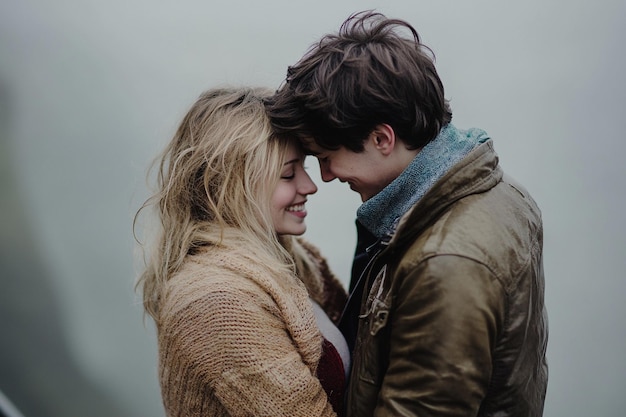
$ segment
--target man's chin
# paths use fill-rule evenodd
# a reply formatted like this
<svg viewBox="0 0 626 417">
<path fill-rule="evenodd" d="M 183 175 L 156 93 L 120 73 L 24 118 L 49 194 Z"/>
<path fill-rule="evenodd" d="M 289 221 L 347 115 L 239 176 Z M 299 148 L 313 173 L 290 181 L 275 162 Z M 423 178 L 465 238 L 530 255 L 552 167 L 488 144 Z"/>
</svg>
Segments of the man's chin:
<svg viewBox="0 0 626 417">
<path fill-rule="evenodd" d="M 363 201 L 364 203 L 367 199 L 371 198 L 370 197 L 364 194 L 355 187 L 352 183 L 348 182 L 349 188 L 353 191 L 360 195 L 362 203 Z"/>
</svg>

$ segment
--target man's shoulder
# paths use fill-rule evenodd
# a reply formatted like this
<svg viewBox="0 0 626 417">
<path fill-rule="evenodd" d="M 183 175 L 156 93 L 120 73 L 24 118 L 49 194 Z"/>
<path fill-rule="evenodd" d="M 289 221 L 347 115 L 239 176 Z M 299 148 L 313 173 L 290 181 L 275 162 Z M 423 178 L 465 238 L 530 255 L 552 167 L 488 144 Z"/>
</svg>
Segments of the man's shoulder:
<svg viewBox="0 0 626 417">
<path fill-rule="evenodd" d="M 451 205 L 441 214 L 422 230 L 412 231 L 414 236 L 406 241 L 401 258 L 396 261 L 403 267 L 411 267 L 430 258 L 437 256 L 458 256 L 487 265 L 495 271 L 502 271 L 508 267 L 502 263 L 518 263 L 524 261 L 542 235 L 541 214 L 530 194 L 520 185 L 513 182 L 503 181 L 495 187 L 484 193 L 467 196 Z"/>
</svg>

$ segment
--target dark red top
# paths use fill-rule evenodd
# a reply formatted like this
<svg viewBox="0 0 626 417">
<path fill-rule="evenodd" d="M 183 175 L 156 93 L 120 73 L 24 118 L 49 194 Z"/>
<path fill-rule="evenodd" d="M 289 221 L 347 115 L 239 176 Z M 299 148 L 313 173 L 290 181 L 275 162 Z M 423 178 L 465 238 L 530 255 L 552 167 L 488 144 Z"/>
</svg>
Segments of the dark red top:
<svg viewBox="0 0 626 417">
<path fill-rule="evenodd" d="M 344 416 L 344 396 L 346 381 L 344 366 L 341 358 L 339 354 L 332 343 L 324 338 L 323 347 L 323 352 L 318 366 L 317 375 L 323 387 L 326 392 L 330 402 L 338 416 Z"/>
</svg>

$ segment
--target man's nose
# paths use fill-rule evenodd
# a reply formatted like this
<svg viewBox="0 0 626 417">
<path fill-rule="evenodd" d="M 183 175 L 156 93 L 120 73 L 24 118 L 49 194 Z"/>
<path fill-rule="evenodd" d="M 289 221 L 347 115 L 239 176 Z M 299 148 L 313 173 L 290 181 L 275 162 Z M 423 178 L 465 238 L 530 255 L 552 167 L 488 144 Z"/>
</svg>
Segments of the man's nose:
<svg viewBox="0 0 626 417">
<path fill-rule="evenodd" d="M 328 163 L 320 161 L 319 163 L 320 167 L 320 171 L 321 179 L 325 182 L 329 182 L 337 178 L 331 171 Z"/>
</svg>

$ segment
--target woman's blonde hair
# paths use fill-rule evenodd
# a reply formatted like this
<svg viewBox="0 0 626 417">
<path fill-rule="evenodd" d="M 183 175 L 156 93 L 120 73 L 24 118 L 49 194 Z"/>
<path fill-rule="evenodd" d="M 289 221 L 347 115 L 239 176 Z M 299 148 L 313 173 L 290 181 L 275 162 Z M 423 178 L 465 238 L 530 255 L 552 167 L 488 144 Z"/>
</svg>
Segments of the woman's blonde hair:
<svg viewBox="0 0 626 417">
<path fill-rule="evenodd" d="M 135 220 L 146 207 L 153 207 L 159 220 L 152 250 L 146 261 L 146 267 L 137 284 L 142 291 L 145 311 L 158 322 L 159 307 L 163 285 L 180 268 L 185 257 L 202 246 L 228 244 L 227 230 L 236 230 L 239 241 L 244 241 L 250 255 L 278 273 L 293 270 L 293 262 L 275 233 L 270 210 L 270 199 L 279 179 L 288 144 L 285 139 L 274 136 L 262 100 L 270 95 L 270 90 L 259 88 L 222 89 L 210 90 L 202 94 L 185 116 L 173 138 L 152 166 L 157 169 L 157 190 L 138 211 Z"/>
</svg>

